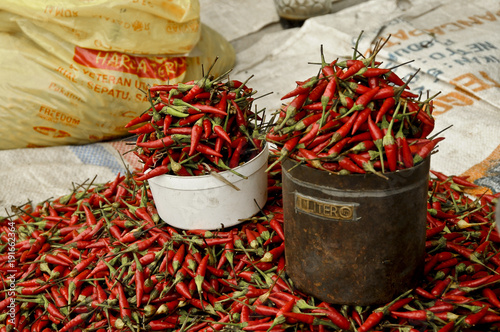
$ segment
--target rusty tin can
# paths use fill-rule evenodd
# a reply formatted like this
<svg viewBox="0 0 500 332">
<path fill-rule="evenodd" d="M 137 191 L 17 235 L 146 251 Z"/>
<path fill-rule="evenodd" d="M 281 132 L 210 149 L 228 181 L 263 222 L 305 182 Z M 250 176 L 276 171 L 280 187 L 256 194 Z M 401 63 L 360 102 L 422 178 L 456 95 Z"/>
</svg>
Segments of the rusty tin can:
<svg viewBox="0 0 500 332">
<path fill-rule="evenodd" d="M 287 160 L 282 163 L 285 248 L 288 274 L 296 288 L 323 301 L 336 304 L 365 305 L 387 303 L 398 295 L 416 286 L 423 276 L 428 186 L 430 157 L 413 168 L 385 174 L 388 180 L 373 174 L 336 175 L 303 165 L 297 166 L 295 161 Z"/>
</svg>

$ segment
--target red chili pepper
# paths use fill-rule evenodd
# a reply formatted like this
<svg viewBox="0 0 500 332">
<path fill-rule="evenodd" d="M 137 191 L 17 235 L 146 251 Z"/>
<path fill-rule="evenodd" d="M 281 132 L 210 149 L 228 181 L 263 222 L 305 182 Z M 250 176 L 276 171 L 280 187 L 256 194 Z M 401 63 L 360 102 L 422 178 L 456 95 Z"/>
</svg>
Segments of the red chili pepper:
<svg viewBox="0 0 500 332">
<path fill-rule="evenodd" d="M 300 84 L 295 88 L 280 98 L 282 100 L 297 96 L 297 95 L 302 94 L 308 94 L 311 89 L 312 88 L 316 85 L 318 81 L 318 77 L 312 77 L 305 82 L 306 83 Z"/>
<path fill-rule="evenodd" d="M 179 269 L 182 264 L 186 252 L 184 244 L 181 244 L 172 259 L 172 266 L 175 273 L 178 269 Z"/>
<path fill-rule="evenodd" d="M 228 133 L 224 130 L 222 126 L 215 124 L 214 123 L 213 130 L 216 135 L 230 144 L 231 144 L 231 139 Z"/>
<path fill-rule="evenodd" d="M 163 331 L 171 329 L 174 329 L 177 325 L 174 323 L 163 321 L 163 319 L 155 319 L 157 320 L 152 320 L 148 322 L 145 328 L 148 330 L 155 331 Z"/>
<path fill-rule="evenodd" d="M 216 106 L 215 107 L 220 110 L 218 111 L 225 112 L 226 112 L 227 108 L 227 91 L 223 90 L 220 95 L 220 99 Z M 215 117 L 222 117 L 219 115 L 215 115 Z"/>
<path fill-rule="evenodd" d="M 321 98 L 329 83 L 330 82 L 323 77 L 320 77 L 320 79 L 316 86 L 312 88 L 312 89 L 309 93 L 307 102 L 306 103 L 308 104 L 316 102 L 321 99 Z"/>
<path fill-rule="evenodd" d="M 290 137 L 289 136 L 288 134 L 274 134 L 274 128 L 271 128 L 269 132 L 266 134 L 266 138 L 268 141 L 275 142 L 281 142 L 286 140 Z M 228 142 L 231 143 L 231 141 Z"/>
<path fill-rule="evenodd" d="M 198 293 L 201 294 L 203 281 L 205 280 L 205 276 L 210 255 L 206 254 L 198 266 L 196 271 L 196 275 L 194 279 L 197 287 Z"/>
<path fill-rule="evenodd" d="M 231 157 L 229 161 L 229 167 L 232 168 L 239 166 L 240 162 L 241 154 L 243 153 L 248 141 L 246 137 L 242 136 L 237 139 L 237 145 L 234 149 L 232 153 Z"/>
<path fill-rule="evenodd" d="M 128 248 L 121 252 L 134 252 L 143 251 L 149 248 L 160 236 L 160 234 L 156 233 L 155 234 L 148 238 L 132 243 Z"/>
<path fill-rule="evenodd" d="M 397 75 L 392 71 L 389 72 L 389 73 L 385 75 L 386 79 L 391 82 L 399 86 L 401 86 L 405 85 L 405 82 Z"/>
<path fill-rule="evenodd" d="M 451 332 L 455 326 L 455 321 L 451 321 L 449 322 L 438 330 L 438 332 Z"/>
<path fill-rule="evenodd" d="M 432 294 L 426 290 L 419 286 L 420 287 L 416 287 L 414 291 L 415 291 L 416 294 L 424 298 L 429 299 L 436 299 L 436 296 Z"/>
<path fill-rule="evenodd" d="M 318 121 L 322 118 L 323 114 L 322 113 L 319 113 L 315 114 L 311 114 L 303 118 L 292 126 L 284 129 L 283 132 L 286 133 L 293 131 L 297 132 L 298 131 L 302 131 L 307 128 L 316 123 L 320 124 L 316 121 Z"/>
<path fill-rule="evenodd" d="M 371 115 L 372 109 L 368 107 L 365 107 L 358 115 L 355 122 L 352 127 L 351 135 L 355 135 L 353 134 L 359 129 L 361 125 L 365 123 L 370 115 Z"/>
<path fill-rule="evenodd" d="M 257 314 L 261 315 L 268 316 L 276 317 L 277 312 L 278 314 L 279 309 L 271 307 L 267 307 L 267 306 L 260 304 L 258 304 L 254 306 L 254 310 Z"/>
<path fill-rule="evenodd" d="M 279 132 L 284 125 L 285 125 L 287 121 L 295 116 L 297 112 L 304 104 L 307 99 L 308 95 L 307 93 L 303 93 L 296 96 L 286 107 L 285 111 L 282 112 L 284 116 L 282 116 L 280 112 L 280 122 L 275 125 L 274 130 L 275 132 Z"/>
<path fill-rule="evenodd" d="M 500 321 L 500 315 L 488 312 L 488 313 L 479 320 L 478 324 L 492 324 L 490 325 L 497 324 L 494 326 L 498 327 L 500 325 L 498 324 Z"/>
<path fill-rule="evenodd" d="M 227 112 L 226 111 L 222 111 L 218 108 L 210 105 L 195 103 L 190 105 L 190 107 L 189 112 L 193 112 L 191 113 L 196 114 L 195 112 L 198 112 L 198 110 L 206 114 L 206 113 L 211 114 L 218 116 L 227 116 Z"/>
<path fill-rule="evenodd" d="M 269 221 L 270 228 L 271 227 L 284 242 L 285 240 L 285 234 L 284 232 L 281 223 L 276 219 L 274 218 Z"/>
<path fill-rule="evenodd" d="M 373 140 L 379 151 L 380 155 L 382 155 L 383 147 L 383 136 L 384 136 L 382 131 L 374 122 L 371 117 L 368 117 L 368 123 L 369 131 L 371 135 Z M 383 160 L 382 157 L 381 160 Z"/>
<path fill-rule="evenodd" d="M 384 149 L 386 156 L 388 166 L 390 171 L 392 172 L 396 171 L 397 167 L 397 145 L 392 129 L 394 122 L 395 117 L 393 117 L 390 122 L 382 141 Z M 398 110 L 397 108 L 393 116 L 397 115 Z"/>
<path fill-rule="evenodd" d="M 257 239 L 257 237 L 254 232 L 247 227 L 245 229 L 245 236 L 246 234 L 248 244 L 254 249 L 258 247 L 259 247 L 259 243 Z"/>
<path fill-rule="evenodd" d="M 158 124 L 153 125 L 152 123 L 147 123 L 144 125 L 142 125 L 142 126 L 132 130 L 129 130 L 129 133 L 134 134 L 147 134 L 154 133 L 156 130 L 158 126 L 162 126 L 163 125 L 163 121 L 162 120 L 157 123 Z"/>
<path fill-rule="evenodd" d="M 333 135 L 330 141 L 330 145 L 331 144 L 335 143 L 346 137 L 351 130 L 354 124 L 359 113 L 356 112 L 350 116 L 347 122 L 343 124 L 341 128 L 338 129 Z"/>
<path fill-rule="evenodd" d="M 158 84 L 160 85 L 155 85 L 151 87 L 149 87 L 149 92 L 167 91 L 167 92 L 174 89 L 177 89 L 178 85 L 176 84 L 170 84 L 166 85 Z"/>
<path fill-rule="evenodd" d="M 63 326 L 59 331 L 60 332 L 66 332 L 71 330 L 82 324 L 88 320 L 91 316 L 91 314 L 89 313 L 83 313 L 81 314 L 80 314 L 75 317 Z"/>
<path fill-rule="evenodd" d="M 349 65 L 347 70 L 338 75 L 339 79 L 344 80 L 354 75 L 360 71 L 361 69 L 366 68 L 364 63 L 360 60 L 350 60 L 350 65 Z"/>
<path fill-rule="evenodd" d="M 124 127 L 127 128 L 131 127 L 138 124 L 149 121 L 152 119 L 152 115 L 149 114 L 149 112 L 145 112 L 140 116 L 133 119 L 127 123 Z"/>
<path fill-rule="evenodd" d="M 123 320 L 127 322 L 132 320 L 132 311 L 130 307 L 130 305 L 127 299 L 123 285 L 119 282 L 115 283 L 117 289 L 117 293 L 119 304 L 120 316 Z"/>
<path fill-rule="evenodd" d="M 298 154 L 305 160 L 307 164 L 314 168 L 322 169 L 322 166 L 320 161 L 318 155 L 311 151 L 304 148 L 299 148 Z"/>
<path fill-rule="evenodd" d="M 75 265 L 72 271 L 70 272 L 69 277 L 71 278 L 76 276 L 82 272 L 85 269 L 92 263 L 97 259 L 97 255 L 91 254 L 89 257 L 83 260 L 79 263 Z"/>
<path fill-rule="evenodd" d="M 135 144 L 137 145 L 137 146 L 150 149 L 157 149 L 167 147 L 175 143 L 175 139 L 174 139 L 173 135 L 170 135 L 153 141 L 149 141 Z"/>
<path fill-rule="evenodd" d="M 203 121 L 200 117 L 200 119 L 196 121 L 191 130 L 191 141 L 188 156 L 192 156 L 196 150 L 196 148 L 201 139 L 203 132 L 203 127 L 202 125 Z"/>
<path fill-rule="evenodd" d="M 182 127 L 193 124 L 194 123 L 205 116 L 205 114 L 203 113 L 196 113 L 183 118 L 179 119 L 177 123 L 180 127 Z M 169 133 L 169 131 L 165 129 L 165 133 Z"/>
<path fill-rule="evenodd" d="M 431 312 L 435 313 L 446 312 L 450 312 L 454 310 L 455 309 L 455 305 L 441 300 L 439 300 L 435 302 L 434 305 L 426 309 L 429 310 Z"/>
<path fill-rule="evenodd" d="M 443 231 L 447 224 L 443 223 L 442 224 L 428 229 L 426 231 L 426 238 L 430 238 L 438 234 L 442 231 Z"/>
<path fill-rule="evenodd" d="M 330 132 L 332 133 L 329 133 L 317 136 L 312 142 L 308 144 L 308 149 L 309 147 L 313 153 L 319 154 L 330 145 L 330 139 L 334 132 Z"/>
<path fill-rule="evenodd" d="M 458 286 L 460 287 L 458 288 L 475 288 L 483 286 L 489 283 L 498 282 L 496 281 L 500 280 L 500 275 L 489 275 L 476 279 L 468 280 L 459 282 Z"/>
<path fill-rule="evenodd" d="M 367 68 L 362 75 L 363 76 L 367 78 L 374 77 L 382 76 L 390 71 L 390 69 L 377 68 L 369 67 L 371 68 Z"/>
<path fill-rule="evenodd" d="M 194 99 L 197 94 L 204 92 L 204 88 L 203 88 L 207 80 L 207 78 L 203 77 L 205 78 L 200 79 L 196 84 L 191 87 L 190 88 L 184 96 L 183 95 L 182 101 L 187 102 L 188 102 Z"/>
<path fill-rule="evenodd" d="M 42 260 L 50 264 L 66 266 L 70 266 L 72 264 L 61 258 L 50 254 L 45 254 L 47 255 L 42 256 L 41 260 Z M 23 285 L 18 285 L 21 286 Z"/>
<path fill-rule="evenodd" d="M 362 109 L 366 108 L 369 102 L 373 99 L 374 95 L 378 92 L 379 88 L 380 87 L 376 87 L 372 89 L 371 89 L 358 97 L 355 102 L 354 107 L 357 109 Z"/>
<path fill-rule="evenodd" d="M 328 83 L 321 97 L 321 108 L 324 112 L 325 111 L 329 108 L 330 103 L 334 98 L 337 86 L 337 81 L 335 78 L 331 78 Z"/>
<path fill-rule="evenodd" d="M 373 89 L 368 86 L 354 82 L 348 81 L 342 81 L 342 84 L 348 88 L 348 89 L 356 94 L 362 95 L 363 94 Z"/>
<path fill-rule="evenodd" d="M 35 241 L 28 251 L 26 251 L 26 255 L 31 255 L 37 253 L 42 247 L 46 241 L 47 240 L 47 236 L 45 235 L 41 235 L 37 237 L 36 236 Z"/>
<path fill-rule="evenodd" d="M 427 158 L 435 147 L 440 141 L 444 140 L 444 137 L 438 137 L 427 143 L 418 150 L 413 159 L 414 164 L 417 164 L 421 162 Z"/>
<path fill-rule="evenodd" d="M 406 138 L 403 133 L 403 124 L 401 124 L 399 129 L 395 136 L 396 142 L 398 146 L 398 148 L 401 152 L 401 158 L 404 165 L 404 167 L 409 168 L 413 167 L 414 164 L 413 159 L 413 155 L 412 155 L 410 147 Z"/>
<path fill-rule="evenodd" d="M 475 188 L 479 186 L 475 184 L 459 177 L 460 176 L 452 176 L 452 181 L 459 185 L 467 187 L 474 188 Z"/>
<path fill-rule="evenodd" d="M 438 280 L 430 292 L 431 294 L 437 297 L 441 295 L 452 281 L 451 277 L 447 277 L 447 278 L 440 280 Z"/>
<path fill-rule="evenodd" d="M 424 123 L 430 126 L 434 126 L 434 119 L 430 116 L 424 111 L 419 108 L 416 104 L 411 102 L 407 102 L 407 106 L 410 112 L 416 112 L 416 118 L 423 123 Z"/>
<path fill-rule="evenodd" d="M 387 112 L 394 108 L 395 104 L 395 99 L 391 97 L 387 97 L 389 98 L 386 98 L 380 107 L 377 113 L 376 120 L 375 118 L 375 123 L 378 123 Z"/>
<path fill-rule="evenodd" d="M 494 307 L 500 308 L 500 300 L 497 295 L 492 289 L 487 287 L 488 288 L 483 288 L 482 293 L 483 296 L 486 297 L 486 298 L 490 304 Z"/>
<path fill-rule="evenodd" d="M 477 324 L 487 313 L 489 309 L 489 306 L 485 305 L 483 308 L 476 312 L 467 316 L 464 321 L 465 322 L 467 327 L 471 327 Z"/>
<path fill-rule="evenodd" d="M 366 172 L 365 170 L 361 168 L 352 161 L 350 157 L 346 156 L 342 156 L 338 161 L 339 165 L 345 170 L 349 171 L 350 173 L 354 173 L 365 174 Z"/>
<path fill-rule="evenodd" d="M 224 156 L 220 153 L 219 153 L 209 146 L 201 143 L 198 143 L 195 150 L 206 155 L 216 156 L 221 158 Z"/>
<path fill-rule="evenodd" d="M 327 155 L 334 158 L 338 156 L 342 151 L 344 148 L 348 143 L 350 139 L 349 137 L 345 137 L 336 143 L 327 151 Z"/>
<path fill-rule="evenodd" d="M 192 299 L 192 295 L 187 284 L 183 281 L 179 281 L 175 283 L 175 289 L 183 296 L 188 299 Z M 179 270 L 178 274 L 180 272 Z"/>
<path fill-rule="evenodd" d="M 395 316 L 396 317 L 403 318 L 411 320 L 415 320 L 424 321 L 428 320 L 428 319 L 433 316 L 426 310 L 416 310 L 412 311 L 407 311 L 403 312 L 391 311 L 391 315 Z"/>
<path fill-rule="evenodd" d="M 332 306 L 329 304 L 325 302 L 321 302 L 318 306 L 318 307 L 325 308 L 325 310 L 321 310 L 318 312 L 326 314 L 329 319 L 337 326 L 341 329 L 347 330 L 350 328 L 350 324 L 349 320 L 340 313 Z"/>
<path fill-rule="evenodd" d="M 280 149 L 280 153 L 278 157 L 266 170 L 266 172 L 268 172 L 276 165 L 280 163 L 287 158 L 294 151 L 297 146 L 300 139 L 299 133 L 294 133 L 290 139 L 286 141 L 282 148 Z"/>
<path fill-rule="evenodd" d="M 380 307 L 371 312 L 369 316 L 366 319 L 363 324 L 361 324 L 357 331 L 360 332 L 367 332 L 369 331 L 380 323 L 383 317 L 389 313 L 389 309 L 394 303 L 407 296 L 411 291 L 411 290 L 404 293 L 397 297 L 389 303 L 382 307 Z"/>
</svg>

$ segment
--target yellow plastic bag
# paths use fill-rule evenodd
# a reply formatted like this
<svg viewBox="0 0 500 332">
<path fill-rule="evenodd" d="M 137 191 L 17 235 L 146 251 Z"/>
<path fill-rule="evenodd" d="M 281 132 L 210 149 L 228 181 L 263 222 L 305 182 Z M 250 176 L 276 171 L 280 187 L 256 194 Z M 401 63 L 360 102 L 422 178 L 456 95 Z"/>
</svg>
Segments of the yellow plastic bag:
<svg viewBox="0 0 500 332">
<path fill-rule="evenodd" d="M 45 30 L 61 40 L 86 48 L 145 55 L 160 54 L 184 54 L 190 51 L 196 44 L 200 35 L 200 8 L 198 0 L 122 0 L 118 1 L 104 0 L 51 0 L 43 1 L 21 0 L 1 0 L 0 9 L 11 15 L 11 21 L 19 17 L 28 19 L 37 27 Z"/>
<path fill-rule="evenodd" d="M 10 15 L 6 15 L 5 3 L 0 4 L 0 17 L 10 17 L 11 21 L 0 24 L 0 67 L 0 149 L 50 146 L 68 144 L 82 144 L 118 138 L 128 134 L 124 125 L 148 107 L 144 92 L 148 85 L 182 82 L 202 77 L 202 65 L 206 69 L 218 58 L 211 73 L 218 76 L 234 66 L 235 56 L 233 48 L 220 34 L 199 22 L 199 7 L 197 1 L 169 1 L 170 4 L 185 4 L 184 14 L 175 16 L 182 22 L 198 22 L 198 32 L 178 30 L 179 40 L 171 34 L 165 34 L 165 21 L 174 22 L 169 9 L 155 15 L 157 7 L 137 11 L 136 20 L 151 20 L 148 39 L 140 30 L 136 35 L 124 28 L 125 17 L 119 23 L 120 12 L 131 13 L 140 1 L 135 0 L 117 5 L 101 1 L 78 1 L 77 14 L 71 17 L 68 2 L 64 2 L 65 9 L 59 9 L 59 13 L 68 13 L 66 18 L 53 15 L 44 21 L 36 10 L 49 11 L 49 6 L 28 1 L 12 2 Z M 58 31 L 60 27 L 70 21 L 75 25 L 74 31 L 85 30 L 81 19 L 89 24 L 87 37 L 78 38 L 66 31 Z M 91 47 L 99 38 L 106 41 L 104 49 Z M 112 16 L 115 22 L 108 26 Z M 163 25 L 161 30 L 153 25 Z M 96 27 L 98 22 L 102 23 L 101 27 Z"/>
</svg>

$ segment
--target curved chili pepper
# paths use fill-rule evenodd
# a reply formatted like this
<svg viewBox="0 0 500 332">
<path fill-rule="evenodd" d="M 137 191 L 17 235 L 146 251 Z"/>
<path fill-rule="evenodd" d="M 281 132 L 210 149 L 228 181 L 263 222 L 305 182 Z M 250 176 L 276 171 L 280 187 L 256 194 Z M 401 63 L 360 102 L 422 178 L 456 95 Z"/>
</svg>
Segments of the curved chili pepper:
<svg viewBox="0 0 500 332">
<path fill-rule="evenodd" d="M 320 79 L 316 86 L 312 88 L 312 89 L 309 93 L 308 98 L 306 103 L 308 104 L 318 102 L 321 98 L 328 85 L 329 81 L 324 78 L 324 77 L 320 76 Z"/>
<path fill-rule="evenodd" d="M 283 134 L 288 134 L 289 132 L 296 131 L 301 131 L 313 124 L 315 123 L 322 118 L 323 115 L 320 113 L 316 113 L 318 114 L 312 114 L 308 115 L 297 122 L 293 125 L 282 130 Z"/>
<path fill-rule="evenodd" d="M 416 164 L 420 163 L 430 155 L 432 151 L 435 147 L 440 141 L 444 140 L 444 137 L 438 137 L 427 143 L 418 150 L 413 159 L 413 163 Z"/>
<path fill-rule="evenodd" d="M 201 111 L 203 113 L 208 113 L 220 116 L 226 116 L 228 115 L 226 111 L 222 111 L 218 108 L 210 105 L 196 103 L 190 105 L 190 111 L 192 110 L 197 112 Z"/>
<path fill-rule="evenodd" d="M 307 93 L 303 93 L 296 96 L 286 107 L 284 111 L 280 112 L 279 122 L 274 126 L 274 130 L 275 132 L 279 132 L 284 125 L 285 125 L 288 120 L 294 117 L 299 109 L 300 109 L 307 99 L 308 95 Z"/>
<path fill-rule="evenodd" d="M 162 119 L 154 124 L 150 123 L 146 123 L 146 124 L 142 126 L 132 130 L 129 130 L 129 133 L 136 134 L 147 134 L 155 132 L 159 126 L 160 127 L 163 126 L 164 120 Z"/>
<path fill-rule="evenodd" d="M 131 127 L 138 124 L 149 121 L 152 119 L 152 115 L 149 114 L 149 112 L 145 112 L 140 116 L 133 119 L 127 123 L 124 127 L 127 128 Z"/>
<path fill-rule="evenodd" d="M 341 126 L 332 136 L 330 143 L 331 144 L 335 143 L 346 137 L 351 130 L 354 124 L 359 113 L 357 112 L 348 117 L 348 121 Z"/>
<path fill-rule="evenodd" d="M 388 73 L 391 70 L 389 69 L 380 68 L 372 67 L 368 67 L 362 74 L 362 76 L 368 78 L 372 77 L 376 77 L 381 76 Z"/>
<path fill-rule="evenodd" d="M 487 313 L 489 309 L 489 307 L 490 306 L 486 305 L 485 306 L 476 312 L 468 315 L 465 319 L 464 321 L 466 325 L 466 327 L 471 327 L 477 324 Z"/>
<path fill-rule="evenodd" d="M 348 66 L 347 70 L 346 70 L 339 75 L 338 74 L 339 79 L 344 80 L 358 73 L 361 69 L 365 68 L 366 70 L 365 64 L 360 60 L 349 60 L 348 62 Z"/>
<path fill-rule="evenodd" d="M 347 156 L 341 156 L 338 161 L 339 165 L 344 169 L 350 172 L 351 173 L 358 173 L 362 174 L 366 173 L 366 171 L 357 165 Z"/>
<path fill-rule="evenodd" d="M 382 141 L 383 146 L 386 156 L 389 169 L 392 172 L 396 171 L 397 167 L 397 159 L 398 161 L 397 151 L 398 147 L 392 130 L 396 114 L 398 113 L 398 107 L 394 114 L 394 116 L 391 120 Z"/>
<path fill-rule="evenodd" d="M 244 149 L 248 142 L 247 138 L 243 136 L 237 139 L 237 145 L 234 149 L 231 156 L 228 164 L 230 168 L 234 168 L 238 166 L 240 162 L 241 155 Z"/>
<path fill-rule="evenodd" d="M 179 119 L 179 120 L 177 123 L 179 126 L 184 127 L 184 126 L 192 124 L 196 122 L 200 119 L 204 117 L 206 115 L 203 113 L 197 113 L 188 116 L 184 118 Z"/>
<path fill-rule="evenodd" d="M 403 124 L 401 124 L 399 129 L 395 136 L 396 142 L 398 148 L 401 152 L 401 158 L 403 163 L 406 168 L 410 168 L 414 166 L 413 157 L 409 144 L 404 134 L 403 133 Z"/>
<path fill-rule="evenodd" d="M 195 151 L 198 151 L 196 149 L 202 137 L 203 132 L 203 128 L 202 123 L 203 121 L 200 117 L 200 119 L 196 121 L 191 130 L 191 139 L 189 151 L 188 155 L 191 156 L 193 155 Z"/>
<path fill-rule="evenodd" d="M 320 127 L 320 123 L 319 122 L 315 122 L 309 126 L 312 128 L 304 135 L 302 137 L 299 141 L 299 144 L 303 144 L 307 146 L 317 135 L 319 131 Z"/>
<path fill-rule="evenodd" d="M 152 141 L 137 143 L 137 146 L 145 148 L 154 149 L 156 149 L 170 146 L 176 142 L 172 134 L 168 136 L 164 137 L 163 138 Z"/>
<path fill-rule="evenodd" d="M 368 107 L 365 107 L 358 115 L 355 122 L 352 127 L 351 134 L 352 135 L 359 129 L 361 125 L 365 123 L 370 115 L 371 115 L 372 109 Z"/>
<path fill-rule="evenodd" d="M 287 99 L 293 97 L 295 97 L 300 94 L 307 94 L 310 92 L 311 88 L 315 86 L 319 80 L 317 76 L 309 78 L 306 82 L 305 82 L 301 84 L 298 84 L 298 86 L 292 90 L 281 97 L 281 100 Z"/>
<path fill-rule="evenodd" d="M 387 112 L 394 108 L 395 104 L 395 99 L 391 97 L 387 98 L 386 98 L 380 107 L 377 113 L 376 120 L 375 118 L 375 123 L 378 123 Z"/>
<path fill-rule="evenodd" d="M 303 157 L 307 164 L 314 168 L 320 169 L 324 169 L 323 168 L 317 154 L 311 151 L 304 148 L 299 148 L 298 150 L 298 154 L 302 157 Z"/>
<path fill-rule="evenodd" d="M 344 148 L 349 142 L 350 138 L 348 137 L 344 137 L 346 138 L 343 138 L 332 146 L 326 153 L 328 157 L 330 157 L 334 158 L 338 156 Z"/>
</svg>

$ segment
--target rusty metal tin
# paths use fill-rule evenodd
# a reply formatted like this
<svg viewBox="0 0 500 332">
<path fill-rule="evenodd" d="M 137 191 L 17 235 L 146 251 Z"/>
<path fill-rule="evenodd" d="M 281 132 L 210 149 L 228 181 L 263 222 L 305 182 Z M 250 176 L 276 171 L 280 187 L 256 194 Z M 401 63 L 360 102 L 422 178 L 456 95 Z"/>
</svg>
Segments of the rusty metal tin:
<svg viewBox="0 0 500 332">
<path fill-rule="evenodd" d="M 405 291 L 414 287 L 421 281 L 424 266 L 427 201 L 430 157 L 424 162 L 410 169 L 385 174 L 388 181 L 374 174 L 358 175 L 335 175 L 303 165 L 296 166 L 296 161 L 287 160 L 282 163 L 285 248 L 288 275 L 298 289 L 328 303 L 356 305 L 368 305 L 386 303 Z"/>
</svg>

